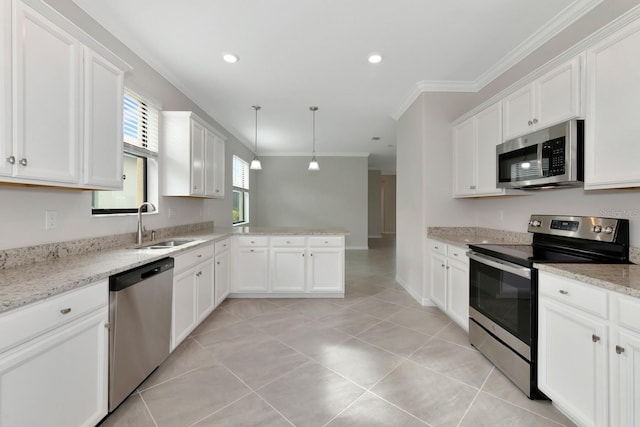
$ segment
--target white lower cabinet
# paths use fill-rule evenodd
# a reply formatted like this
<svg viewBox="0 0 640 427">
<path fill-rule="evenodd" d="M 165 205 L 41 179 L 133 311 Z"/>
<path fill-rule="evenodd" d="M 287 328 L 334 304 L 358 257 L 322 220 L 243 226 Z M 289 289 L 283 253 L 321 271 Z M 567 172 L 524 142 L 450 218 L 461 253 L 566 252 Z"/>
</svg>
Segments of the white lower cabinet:
<svg viewBox="0 0 640 427">
<path fill-rule="evenodd" d="M 215 302 L 216 307 L 223 302 L 230 292 L 230 255 L 231 239 L 228 238 L 215 243 L 214 270 Z"/>
<path fill-rule="evenodd" d="M 344 236 L 275 236 L 238 236 L 234 248 L 234 278 L 232 282 L 232 294 L 248 294 L 265 297 L 286 294 L 290 296 L 307 296 L 311 294 L 321 294 L 331 297 L 338 297 L 344 295 Z"/>
<path fill-rule="evenodd" d="M 215 309 L 214 261 L 213 257 L 214 251 L 213 244 L 208 244 L 191 251 L 175 256 L 175 262 L 173 288 L 171 348 L 172 352 L 188 335 L 191 331 Z"/>
<path fill-rule="evenodd" d="M 430 281 L 429 298 L 463 329 L 468 331 L 469 305 L 469 263 L 466 254 L 466 249 L 446 244 L 436 240 L 428 240 L 430 255 Z"/>
<path fill-rule="evenodd" d="M 108 281 L 104 280 L 93 285 L 81 288 L 20 309 L 13 310 L 0 316 L 0 374 L 0 427 L 24 426 L 43 426 L 60 427 L 95 426 L 107 413 L 108 335 Z"/>
<path fill-rule="evenodd" d="M 539 274 L 539 310 L 538 387 L 568 416 L 579 425 L 623 427 L 640 425 L 640 299 L 628 296 L 542 271 Z"/>
</svg>

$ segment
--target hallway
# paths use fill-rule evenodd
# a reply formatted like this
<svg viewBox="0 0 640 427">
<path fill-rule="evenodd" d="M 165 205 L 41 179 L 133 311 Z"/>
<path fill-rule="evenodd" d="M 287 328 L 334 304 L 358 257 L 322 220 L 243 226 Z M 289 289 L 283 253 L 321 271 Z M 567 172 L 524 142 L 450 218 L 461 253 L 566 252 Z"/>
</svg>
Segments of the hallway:
<svg viewBox="0 0 640 427">
<path fill-rule="evenodd" d="M 228 299 L 170 356 L 122 406 L 103 422 L 103 426 L 360 426 L 546 426 L 573 425 L 547 402 L 529 400 L 483 357 L 468 344 L 466 333 L 435 307 L 422 307 L 395 282 L 395 248 L 393 235 L 371 240 L 369 251 L 346 251 L 346 294 L 344 299 Z"/>
</svg>

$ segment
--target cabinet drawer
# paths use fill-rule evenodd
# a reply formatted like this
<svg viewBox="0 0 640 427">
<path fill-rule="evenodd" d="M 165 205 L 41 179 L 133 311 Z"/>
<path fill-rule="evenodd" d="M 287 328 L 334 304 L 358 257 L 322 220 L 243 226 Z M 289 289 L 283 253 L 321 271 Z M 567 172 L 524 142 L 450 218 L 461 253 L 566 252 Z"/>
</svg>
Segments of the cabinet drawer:
<svg viewBox="0 0 640 427">
<path fill-rule="evenodd" d="M 619 325 L 636 332 L 640 333 L 640 299 L 632 297 L 620 295 L 614 295 L 613 297 L 617 303 L 617 320 Z"/>
<path fill-rule="evenodd" d="M 604 289 L 584 284 L 574 280 L 560 277 L 544 272 L 539 272 L 539 292 L 541 296 L 545 296 L 600 317 L 604 319 L 608 319 L 608 292 Z"/>
<path fill-rule="evenodd" d="M 269 238 L 268 236 L 238 236 L 238 247 L 259 247 L 268 246 Z"/>
<path fill-rule="evenodd" d="M 447 245 L 447 256 L 453 259 L 458 260 L 462 262 L 468 262 L 468 259 L 466 255 L 467 250 L 466 248 L 456 247 L 458 246 Z"/>
<path fill-rule="evenodd" d="M 216 255 L 222 252 L 229 250 L 231 245 L 231 240 L 228 238 L 223 240 L 215 242 L 215 253 Z"/>
<path fill-rule="evenodd" d="M 434 240 L 430 240 L 428 241 L 429 249 L 430 251 L 441 254 L 441 255 L 446 256 L 447 254 L 447 245 L 439 241 Z"/>
<path fill-rule="evenodd" d="M 286 247 L 305 247 L 305 236 L 272 236 L 271 239 L 271 246 Z"/>
<path fill-rule="evenodd" d="M 309 238 L 309 247 L 340 247 L 344 246 L 344 236 L 316 236 Z"/>
<path fill-rule="evenodd" d="M 36 303 L 8 312 L 0 317 L 0 353 L 14 346 L 26 341 L 47 331 L 55 328 L 95 309 L 108 304 L 108 280 L 106 279 L 94 284 L 64 293 Z"/>
<path fill-rule="evenodd" d="M 197 248 L 191 251 L 178 255 L 174 257 L 175 262 L 174 267 L 174 275 L 183 271 L 199 263 L 208 259 L 212 259 L 214 254 L 214 245 L 210 243 L 203 246 Z"/>
</svg>

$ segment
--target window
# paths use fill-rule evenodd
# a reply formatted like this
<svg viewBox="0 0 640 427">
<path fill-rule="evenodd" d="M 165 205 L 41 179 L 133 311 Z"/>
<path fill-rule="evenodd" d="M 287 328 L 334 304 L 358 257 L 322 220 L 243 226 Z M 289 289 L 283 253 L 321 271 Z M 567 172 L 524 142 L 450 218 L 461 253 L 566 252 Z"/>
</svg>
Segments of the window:
<svg viewBox="0 0 640 427">
<path fill-rule="evenodd" d="M 233 158 L 233 208 L 232 212 L 233 218 L 233 224 L 249 223 L 249 164 L 239 157 L 234 155 Z"/>
<path fill-rule="evenodd" d="M 125 88 L 124 98 L 123 117 L 124 151 L 123 156 L 123 191 L 94 191 L 92 198 L 92 214 L 135 213 L 140 205 L 151 197 L 157 200 L 157 192 L 150 194 L 150 181 L 157 182 L 158 129 L 159 108 L 130 90 Z"/>
</svg>

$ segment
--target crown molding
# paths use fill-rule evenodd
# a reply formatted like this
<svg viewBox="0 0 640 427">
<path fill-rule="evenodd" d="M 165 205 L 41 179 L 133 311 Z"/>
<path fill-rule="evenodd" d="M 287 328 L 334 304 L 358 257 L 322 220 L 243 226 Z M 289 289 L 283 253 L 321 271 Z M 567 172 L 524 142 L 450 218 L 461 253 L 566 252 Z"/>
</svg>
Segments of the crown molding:
<svg viewBox="0 0 640 427">
<path fill-rule="evenodd" d="M 325 152 L 321 153 L 316 151 L 315 156 L 318 157 L 369 157 L 371 153 L 365 152 Z M 313 153 L 309 152 L 279 152 L 275 153 L 259 153 L 259 157 L 311 157 Z"/>
</svg>

